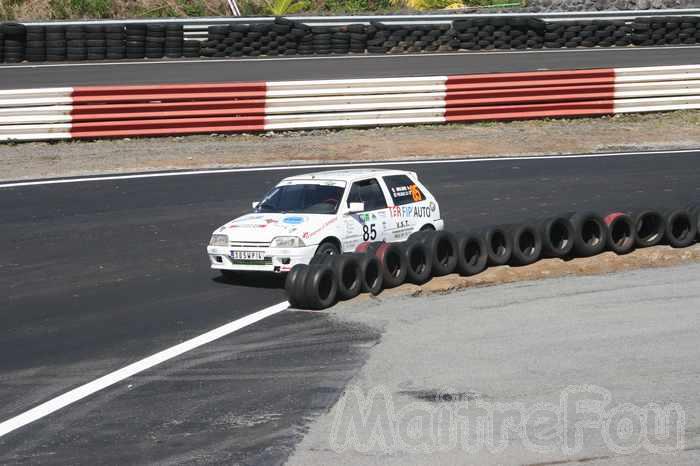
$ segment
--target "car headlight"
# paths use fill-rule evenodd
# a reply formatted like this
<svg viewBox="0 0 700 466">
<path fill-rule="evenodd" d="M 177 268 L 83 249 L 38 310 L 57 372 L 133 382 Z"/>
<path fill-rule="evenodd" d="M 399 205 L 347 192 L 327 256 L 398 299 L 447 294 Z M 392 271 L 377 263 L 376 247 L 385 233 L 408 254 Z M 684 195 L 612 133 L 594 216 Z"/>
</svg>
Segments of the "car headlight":
<svg viewBox="0 0 700 466">
<path fill-rule="evenodd" d="M 275 248 L 292 248 L 303 247 L 306 245 L 301 238 L 294 236 L 282 236 L 274 238 L 272 242 L 270 247 Z"/>
<path fill-rule="evenodd" d="M 213 234 L 210 241 L 210 246 L 228 246 L 228 236 L 223 234 Z"/>
</svg>

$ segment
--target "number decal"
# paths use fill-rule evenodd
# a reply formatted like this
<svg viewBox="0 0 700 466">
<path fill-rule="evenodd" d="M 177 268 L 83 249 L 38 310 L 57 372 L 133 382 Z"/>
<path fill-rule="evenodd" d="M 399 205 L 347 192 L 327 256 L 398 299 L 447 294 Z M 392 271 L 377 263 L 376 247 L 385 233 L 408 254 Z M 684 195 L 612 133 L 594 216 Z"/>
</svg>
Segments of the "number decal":
<svg viewBox="0 0 700 466">
<path fill-rule="evenodd" d="M 418 188 L 417 185 L 413 184 L 411 185 L 410 186 L 410 191 L 414 202 L 417 202 L 422 201 L 422 194 Z"/>
<path fill-rule="evenodd" d="M 371 224 L 369 225 L 365 224 L 364 226 L 363 224 L 363 239 L 364 241 L 375 240 L 377 236 L 377 233 L 375 228 L 375 224 Z"/>
</svg>

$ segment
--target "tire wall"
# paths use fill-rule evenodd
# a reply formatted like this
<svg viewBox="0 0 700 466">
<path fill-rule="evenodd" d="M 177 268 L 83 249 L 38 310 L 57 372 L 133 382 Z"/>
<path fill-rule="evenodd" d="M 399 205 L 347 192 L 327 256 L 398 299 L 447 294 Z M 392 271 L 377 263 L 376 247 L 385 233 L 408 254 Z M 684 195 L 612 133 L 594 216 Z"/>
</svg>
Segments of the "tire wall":
<svg viewBox="0 0 700 466">
<path fill-rule="evenodd" d="M 546 22 L 538 18 L 504 17 L 493 16 L 456 20 L 449 24 L 415 24 L 401 25 L 378 23 L 337 26 L 311 26 L 284 18 L 277 18 L 271 23 L 236 24 L 209 26 L 205 40 L 186 39 L 182 24 L 170 23 L 57 25 L 42 26 L 7 23 L 0 24 L 0 59 L 6 63 L 99 60 L 222 57 L 372 54 L 438 53 L 462 51 L 546 49 L 558 48 L 646 46 L 696 44 L 700 39 L 699 18 L 694 16 L 640 17 L 633 21 L 615 20 L 591 20 Z"/>
</svg>

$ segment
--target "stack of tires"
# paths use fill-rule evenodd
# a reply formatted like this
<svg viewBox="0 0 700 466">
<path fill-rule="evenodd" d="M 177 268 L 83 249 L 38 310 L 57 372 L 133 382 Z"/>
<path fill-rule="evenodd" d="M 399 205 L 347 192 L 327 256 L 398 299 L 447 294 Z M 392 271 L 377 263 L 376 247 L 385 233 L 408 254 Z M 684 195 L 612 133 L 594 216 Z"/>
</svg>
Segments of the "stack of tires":
<svg viewBox="0 0 700 466">
<path fill-rule="evenodd" d="M 202 43 L 198 40 L 183 40 L 183 50 L 182 57 L 194 58 L 202 56 L 202 52 L 201 47 Z"/>
<path fill-rule="evenodd" d="M 696 44 L 700 39 L 700 32 L 698 29 L 700 18 L 696 17 L 643 17 L 635 19 L 632 25 L 633 31 L 631 40 L 634 45 L 643 46 L 666 45 L 677 45 L 681 44 L 690 45 Z"/>
<path fill-rule="evenodd" d="M 276 18 L 273 23 L 255 24 L 238 24 L 209 26 L 207 40 L 202 43 L 202 56 L 210 57 L 272 56 L 322 53 L 326 54 L 334 51 L 348 53 L 352 48 L 350 37 L 338 28 L 338 32 L 326 27 L 313 29 L 301 23 L 294 22 L 284 18 Z"/>
<path fill-rule="evenodd" d="M 150 23 L 146 26 L 145 49 L 145 57 L 154 59 L 159 58 L 163 58 L 165 53 L 165 44 L 166 30 L 164 24 Z"/>
<path fill-rule="evenodd" d="M 48 26 L 45 33 L 46 39 L 46 61 L 53 62 L 65 61 L 67 58 L 67 46 L 66 29 L 62 26 Z"/>
<path fill-rule="evenodd" d="M 123 25 L 107 25 L 104 27 L 105 45 L 105 58 L 111 60 L 126 59 L 126 40 L 125 29 Z"/>
<path fill-rule="evenodd" d="M 499 18 L 478 18 L 454 21 L 453 26 L 457 40 L 459 44 L 458 49 L 469 50 L 514 49 L 535 49 L 542 48 L 544 44 L 545 24 L 542 20 L 534 18 L 514 18 L 503 17 Z"/>
<path fill-rule="evenodd" d="M 87 59 L 86 31 L 83 25 L 71 25 L 65 27 L 66 47 L 66 59 L 70 61 L 82 61 Z"/>
<path fill-rule="evenodd" d="M 87 60 L 104 60 L 106 57 L 106 42 L 104 25 L 98 24 L 90 24 L 85 26 L 85 41 L 87 54 L 86 55 Z"/>
<path fill-rule="evenodd" d="M 25 59 L 30 62 L 41 62 L 46 61 L 46 30 L 44 26 L 39 26 L 31 25 L 26 27 L 25 32 Z"/>
<path fill-rule="evenodd" d="M 184 30 L 182 24 L 170 23 L 165 26 L 165 32 L 164 55 L 169 58 L 178 58 L 183 56 L 184 48 Z"/>
<path fill-rule="evenodd" d="M 397 54 L 404 53 L 435 52 L 439 51 L 457 50 L 459 45 L 449 24 L 429 25 L 388 25 L 380 23 L 373 23 L 367 30 L 368 37 L 367 46 L 367 51 L 371 53 L 393 53 Z"/>
<path fill-rule="evenodd" d="M 523 266 L 532 264 L 544 257 L 567 259 L 589 257 L 608 251 L 621 255 L 628 254 L 636 248 L 644 248 L 664 244 L 677 248 L 688 247 L 697 241 L 700 228 L 700 204 L 685 208 L 660 210 L 644 209 L 632 212 L 615 212 L 602 216 L 592 212 L 569 213 L 516 224 L 490 226 L 465 232 L 425 231 L 414 233 L 407 241 L 399 243 L 372 242 L 360 244 L 355 253 L 336 255 L 322 255 L 314 257 L 309 265 L 295 265 L 288 275 L 285 286 L 290 305 L 297 308 L 324 309 L 331 306 L 338 300 L 352 299 L 363 291 L 377 295 L 383 288 L 392 288 L 407 282 L 420 285 L 435 277 L 456 272 L 465 277 L 480 273 L 490 266 Z"/>
<path fill-rule="evenodd" d="M 25 57 L 25 40 L 26 29 L 24 25 L 16 23 L 4 23 L 2 28 L 3 36 L 3 48 L 4 62 L 9 63 L 18 63 L 24 61 Z"/>
<path fill-rule="evenodd" d="M 146 38 L 147 30 L 145 24 L 125 24 L 126 44 L 126 59 L 143 59 L 146 55 Z"/>
<path fill-rule="evenodd" d="M 629 25 L 624 21 L 612 21 L 595 20 L 591 21 L 579 21 L 547 23 L 544 38 L 544 47 L 551 48 L 599 47 L 627 46 L 632 44 L 632 38 L 633 26 Z"/>
</svg>

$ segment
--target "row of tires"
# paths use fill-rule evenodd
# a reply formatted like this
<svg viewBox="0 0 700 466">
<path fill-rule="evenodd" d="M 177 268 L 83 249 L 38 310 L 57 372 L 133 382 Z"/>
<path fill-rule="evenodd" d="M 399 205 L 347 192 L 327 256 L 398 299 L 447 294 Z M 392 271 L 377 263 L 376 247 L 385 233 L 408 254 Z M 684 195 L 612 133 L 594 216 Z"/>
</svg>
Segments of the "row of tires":
<svg viewBox="0 0 700 466">
<path fill-rule="evenodd" d="M 660 210 L 643 210 L 631 213 L 617 212 L 603 217 L 591 212 L 573 213 L 517 224 L 492 226 L 458 233 L 431 230 L 414 233 L 407 241 L 398 243 L 376 242 L 361 243 L 354 253 L 314 256 L 309 265 L 301 264 L 295 265 L 286 277 L 285 287 L 290 306 L 304 309 L 326 309 L 340 300 L 352 299 L 362 293 L 377 295 L 384 289 L 398 286 L 406 282 L 420 285 L 435 277 L 456 272 L 465 277 L 482 273 L 487 267 L 507 265 L 520 266 L 529 265 L 543 258 L 558 258 L 567 259 L 593 256 L 609 250 L 622 256 L 636 249 L 666 244 L 676 248 L 688 247 L 696 242 L 700 225 L 700 206 L 691 206 L 684 209 Z"/>
<path fill-rule="evenodd" d="M 631 22 L 620 20 L 600 20 L 545 22 L 538 18 L 490 17 L 456 20 L 449 24 L 417 24 L 397 25 L 377 22 L 342 26 L 309 26 L 301 22 L 279 17 L 270 23 L 224 24 L 209 27 L 206 41 L 185 40 L 182 24 L 168 23 L 57 25 L 44 26 L 9 23 L 0 24 L 0 61 L 8 62 L 154 58 L 272 56 L 278 55 L 347 54 L 381 53 L 386 54 L 445 52 L 465 50 L 524 49 L 695 44 L 700 41 L 700 18 L 692 16 L 677 17 L 640 17 Z"/>
<path fill-rule="evenodd" d="M 184 56 L 197 57 L 201 55 L 201 41 L 185 41 L 182 24 L 144 24 L 104 25 L 100 24 L 43 26 L 39 25 L 25 25 L 17 23 L 5 23 L 0 26 L 1 54 L 5 62 L 17 62 L 26 61 L 35 62 L 68 60 L 72 61 L 114 59 L 158 58 L 169 57 L 175 58 Z"/>
</svg>

